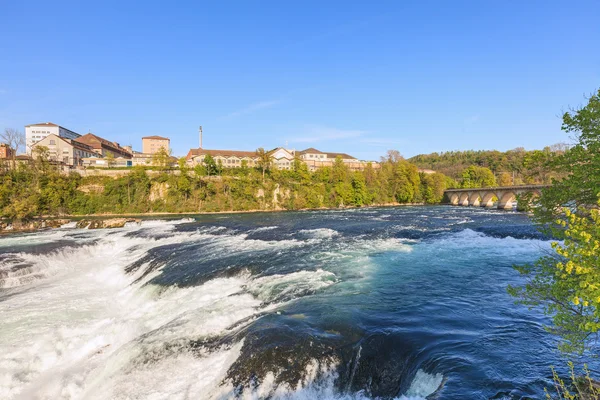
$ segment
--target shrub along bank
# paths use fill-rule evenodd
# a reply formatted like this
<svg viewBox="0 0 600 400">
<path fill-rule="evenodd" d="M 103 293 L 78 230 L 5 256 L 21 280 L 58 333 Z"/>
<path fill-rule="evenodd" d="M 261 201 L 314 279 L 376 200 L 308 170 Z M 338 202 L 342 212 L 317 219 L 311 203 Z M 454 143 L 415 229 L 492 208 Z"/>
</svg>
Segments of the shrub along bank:
<svg viewBox="0 0 600 400">
<path fill-rule="evenodd" d="M 224 168 L 209 164 L 191 169 L 181 160 L 178 175 L 164 168 L 158 175 L 149 176 L 143 168 L 134 166 L 129 174 L 117 178 L 98 176 L 82 177 L 76 173 L 66 175 L 59 172 L 43 157 L 33 162 L 0 172 L 0 217 L 12 221 L 21 221 L 44 215 L 74 215 L 176 212 L 183 213 L 258 210 L 295 210 L 309 208 L 334 208 L 348 206 L 362 206 L 393 203 L 440 203 L 446 188 L 455 185 L 454 181 L 441 174 L 423 174 L 418 172 L 417 167 L 402 159 L 389 159 L 381 163 L 381 168 L 375 169 L 369 165 L 364 171 L 350 171 L 340 158 L 331 166 L 311 173 L 303 162 L 296 160 L 290 170 L 267 169 L 263 179 L 262 168 Z"/>
</svg>

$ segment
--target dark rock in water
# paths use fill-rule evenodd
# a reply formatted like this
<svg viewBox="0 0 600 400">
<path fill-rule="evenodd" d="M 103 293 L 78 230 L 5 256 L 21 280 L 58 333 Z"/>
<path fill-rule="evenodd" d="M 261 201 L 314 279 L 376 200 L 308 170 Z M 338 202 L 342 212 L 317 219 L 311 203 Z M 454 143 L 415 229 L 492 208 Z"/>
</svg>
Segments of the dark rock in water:
<svg viewBox="0 0 600 400">
<path fill-rule="evenodd" d="M 291 315 L 281 315 L 273 314 L 264 317 L 249 327 L 246 332 L 242 353 L 229 370 L 227 379 L 242 393 L 263 380 L 270 372 L 275 374 L 275 385 L 288 384 L 291 388 L 306 380 L 312 368 L 317 367 L 316 381 L 324 377 L 322 373 L 335 366 L 335 386 L 340 393 L 364 393 L 375 398 L 392 398 L 407 392 L 421 364 L 417 350 L 401 336 L 380 333 L 362 337 L 364 333 L 355 326 L 338 326 L 323 328 L 306 319 Z"/>
</svg>

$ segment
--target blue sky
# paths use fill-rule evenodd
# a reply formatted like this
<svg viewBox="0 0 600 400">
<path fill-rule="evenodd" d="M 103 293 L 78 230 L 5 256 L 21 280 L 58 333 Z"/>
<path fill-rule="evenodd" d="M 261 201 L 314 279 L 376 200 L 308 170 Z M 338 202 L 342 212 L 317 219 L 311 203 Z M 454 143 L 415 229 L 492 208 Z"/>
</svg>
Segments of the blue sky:
<svg viewBox="0 0 600 400">
<path fill-rule="evenodd" d="M 327 151 L 347 152 L 362 159 L 377 159 L 388 149 L 396 149 L 408 157 L 421 153 L 465 149 L 509 149 L 522 146 L 531 150 L 569 139 L 560 129 L 560 114 L 570 106 L 582 105 L 585 96 L 600 87 L 600 1 L 390 1 L 366 2 L 340 1 L 138 2 L 109 1 L 97 2 L 11 2 L 0 0 L 0 129 L 49 120 L 81 133 L 93 132 L 141 150 L 141 135 L 170 136 L 174 155 L 185 155 L 190 147 L 198 147 L 198 125 L 204 126 L 204 148 L 252 149 L 282 146 L 298 149 L 313 147 Z"/>
</svg>

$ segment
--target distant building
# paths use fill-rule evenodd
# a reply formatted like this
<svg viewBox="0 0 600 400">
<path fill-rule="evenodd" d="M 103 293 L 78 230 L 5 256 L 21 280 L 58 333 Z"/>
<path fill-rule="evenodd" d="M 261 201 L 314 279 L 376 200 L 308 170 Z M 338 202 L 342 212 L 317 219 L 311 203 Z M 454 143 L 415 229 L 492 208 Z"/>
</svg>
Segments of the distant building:
<svg viewBox="0 0 600 400">
<path fill-rule="evenodd" d="M 33 145 L 51 134 L 57 135 L 56 136 L 68 139 L 75 139 L 81 136 L 80 134 L 58 125 L 51 122 L 44 122 L 46 123 L 33 124 L 25 126 L 26 142 L 26 153 L 30 156 Z"/>
<path fill-rule="evenodd" d="M 126 159 L 132 157 L 132 153 L 125 148 L 120 146 L 119 143 L 109 141 L 109 140 L 100 137 L 91 133 L 88 133 L 74 140 L 80 143 L 87 145 L 94 149 L 95 152 L 102 157 L 106 157 L 110 155 L 114 158 L 118 158 L 121 157 Z"/>
<path fill-rule="evenodd" d="M 142 138 L 142 153 L 150 154 L 154 154 L 158 152 L 163 147 L 169 154 L 170 148 L 170 139 L 165 137 L 157 136 L 147 136 Z"/>
<path fill-rule="evenodd" d="M 280 147 L 267 152 L 271 157 L 272 162 L 274 166 L 278 169 L 283 170 L 290 170 L 293 165 L 293 161 L 295 157 L 295 151 L 287 149 Z"/>
<path fill-rule="evenodd" d="M 0 143 L 0 159 L 12 159 L 15 155 L 16 154 L 15 150 L 11 148 L 8 144 L 2 143 Z"/>
<path fill-rule="evenodd" d="M 49 160 L 69 166 L 82 166 L 84 158 L 94 157 L 98 155 L 92 147 L 80 142 L 62 137 L 54 134 L 50 134 L 34 144 L 33 149 L 39 146 L 44 146 L 48 148 L 48 156 Z M 35 151 L 33 153 L 34 157 L 38 157 Z"/>
<path fill-rule="evenodd" d="M 134 151 L 132 160 L 133 162 L 133 166 L 139 166 L 137 165 L 146 166 L 152 166 L 152 162 L 153 154 L 144 153 L 140 152 Z"/>
<path fill-rule="evenodd" d="M 88 157 L 82 159 L 82 166 L 87 167 L 101 168 L 124 167 L 130 167 L 134 164 L 131 158 L 118 157 L 111 160 L 103 157 L 96 156 L 94 157 Z"/>
<path fill-rule="evenodd" d="M 310 170 L 313 171 L 323 167 L 332 167 L 335 161 L 339 157 L 350 170 L 354 171 L 363 170 L 370 164 L 372 168 L 377 169 L 381 166 L 376 162 L 361 161 L 352 156 L 345 153 L 325 152 L 313 148 L 309 148 L 304 150 L 297 152 L 298 157 L 305 162 Z"/>
<path fill-rule="evenodd" d="M 363 170 L 370 164 L 375 169 L 381 168 L 379 164 L 374 162 L 361 161 L 347 154 L 343 153 L 322 152 L 314 148 L 310 148 L 299 152 L 281 147 L 268 151 L 273 166 L 282 170 L 289 170 L 293 168 L 294 159 L 297 157 L 307 165 L 310 171 L 314 171 L 319 168 L 333 166 L 337 157 L 340 157 L 346 166 L 352 171 Z M 210 150 L 199 148 L 190 150 L 186 158 L 189 165 L 197 165 L 202 163 L 206 155 L 211 155 L 217 163 L 221 163 L 223 167 L 231 167 L 229 168 L 241 167 L 242 161 L 246 161 L 248 166 L 254 166 L 258 165 L 258 159 L 256 152 L 250 151 L 222 150 Z"/>
<path fill-rule="evenodd" d="M 247 164 L 247 166 L 257 166 L 258 158 L 255 151 L 220 150 L 211 150 L 199 148 L 197 149 L 191 149 L 188 153 L 186 157 L 188 164 L 193 166 L 202 164 L 206 156 L 209 155 L 214 159 L 216 163 L 229 168 L 241 167 L 244 160 Z"/>
</svg>

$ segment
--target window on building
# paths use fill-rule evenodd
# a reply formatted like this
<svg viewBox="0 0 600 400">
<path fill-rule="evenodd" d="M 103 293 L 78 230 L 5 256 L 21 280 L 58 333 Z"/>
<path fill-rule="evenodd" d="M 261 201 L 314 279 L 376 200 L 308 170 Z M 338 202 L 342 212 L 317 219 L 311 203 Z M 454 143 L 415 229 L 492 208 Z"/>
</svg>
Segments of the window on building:
<svg viewBox="0 0 600 400">
<path fill-rule="evenodd" d="M 55 140 L 50 140 L 50 145 L 55 145 L 56 144 Z"/>
</svg>

